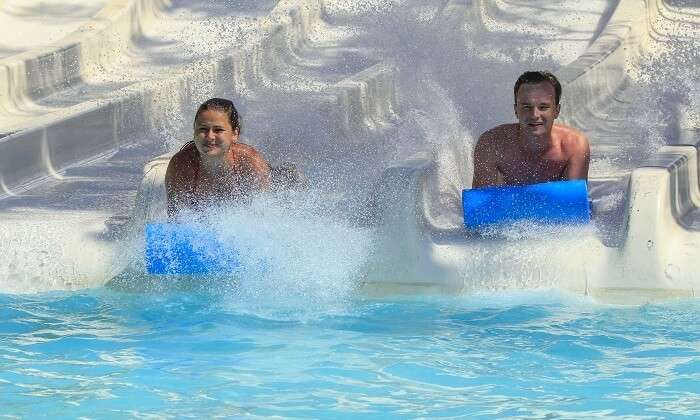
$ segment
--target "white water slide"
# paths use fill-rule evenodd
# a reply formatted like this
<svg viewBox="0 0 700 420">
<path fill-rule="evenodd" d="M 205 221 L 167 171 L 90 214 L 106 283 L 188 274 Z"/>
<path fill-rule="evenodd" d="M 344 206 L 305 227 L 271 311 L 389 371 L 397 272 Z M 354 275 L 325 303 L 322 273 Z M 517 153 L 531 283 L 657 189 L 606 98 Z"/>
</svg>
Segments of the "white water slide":
<svg viewBox="0 0 700 420">
<path fill-rule="evenodd" d="M 139 237 L 145 222 L 165 219 L 163 180 L 167 158 L 191 137 L 192 118 L 199 103 L 212 96 L 230 97 L 240 107 L 244 140 L 260 149 L 272 163 L 294 162 L 310 177 L 312 195 L 324 203 L 308 213 L 329 212 L 346 227 L 372 231 L 373 241 L 359 245 L 369 251 L 350 280 L 362 284 L 366 293 L 447 292 L 542 287 L 559 288 L 609 301 L 633 302 L 677 296 L 694 296 L 700 284 L 695 264 L 700 258 L 699 116 L 700 4 L 697 0 L 527 0 L 226 0 L 201 2 L 192 0 L 22 1 L 0 0 L 0 21 L 4 26 L 0 47 L 0 292 L 26 292 L 99 286 L 123 272 L 138 270 Z M 559 230 L 521 226 L 497 236 L 472 236 L 463 230 L 460 190 L 471 187 L 471 151 L 476 137 L 491 126 L 512 121 L 512 85 L 519 74 L 530 69 L 551 69 L 563 82 L 562 121 L 585 132 L 593 145 L 589 185 L 594 217 L 590 228 Z M 346 241 L 342 234 L 331 238 L 318 234 L 299 239 Z"/>
</svg>

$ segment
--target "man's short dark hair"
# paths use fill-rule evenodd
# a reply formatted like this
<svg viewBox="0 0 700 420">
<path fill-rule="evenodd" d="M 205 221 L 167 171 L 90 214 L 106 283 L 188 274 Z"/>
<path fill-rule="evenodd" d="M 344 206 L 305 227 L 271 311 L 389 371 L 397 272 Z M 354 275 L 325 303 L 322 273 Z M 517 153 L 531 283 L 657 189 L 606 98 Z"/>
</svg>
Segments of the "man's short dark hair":
<svg viewBox="0 0 700 420">
<path fill-rule="evenodd" d="M 548 71 L 526 71 L 517 80 L 514 87 L 514 93 L 515 103 L 517 103 L 517 92 L 522 84 L 534 84 L 543 82 L 547 82 L 551 83 L 555 90 L 555 104 L 559 105 L 562 89 L 561 85 L 555 75 Z"/>
</svg>

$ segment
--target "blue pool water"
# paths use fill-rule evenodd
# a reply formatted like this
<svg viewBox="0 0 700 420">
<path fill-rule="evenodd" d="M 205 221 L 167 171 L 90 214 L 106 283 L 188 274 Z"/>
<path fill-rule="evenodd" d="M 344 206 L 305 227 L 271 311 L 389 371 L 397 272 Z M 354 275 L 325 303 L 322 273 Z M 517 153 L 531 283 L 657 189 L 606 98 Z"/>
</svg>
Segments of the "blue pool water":
<svg viewBox="0 0 700 420">
<path fill-rule="evenodd" d="M 544 418 L 641 417 L 700 417 L 700 300 L 685 300 L 639 306 L 611 306 L 551 291 L 489 293 L 469 296 L 369 299 L 354 294 L 309 305 L 276 305 L 274 300 L 245 298 L 231 286 L 132 292 L 106 287 L 76 292 L 54 292 L 35 295 L 0 295 L 0 415 L 34 417 L 175 418 L 220 416 L 332 418 L 445 417 L 483 418 L 504 417 Z"/>
</svg>

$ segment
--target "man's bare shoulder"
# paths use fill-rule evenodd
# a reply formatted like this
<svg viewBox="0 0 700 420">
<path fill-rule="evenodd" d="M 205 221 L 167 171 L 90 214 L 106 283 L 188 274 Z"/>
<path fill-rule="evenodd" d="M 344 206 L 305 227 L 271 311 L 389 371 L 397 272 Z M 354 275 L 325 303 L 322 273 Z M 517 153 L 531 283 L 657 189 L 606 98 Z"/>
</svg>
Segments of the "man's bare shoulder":
<svg viewBox="0 0 700 420">
<path fill-rule="evenodd" d="M 498 141 L 504 139 L 509 138 L 517 134 L 517 124 L 502 124 L 486 131 L 487 132 L 482 133 L 478 140 L 491 141 Z"/>
<path fill-rule="evenodd" d="M 481 150 L 486 149 L 497 149 L 499 150 L 503 148 L 504 143 L 508 143 L 513 137 L 517 135 L 517 124 L 503 124 L 486 131 L 487 132 L 482 133 L 477 142 L 476 147 Z"/>
<path fill-rule="evenodd" d="M 584 133 L 572 127 L 561 124 L 554 124 L 553 130 L 560 139 L 561 141 L 562 148 L 573 152 L 580 151 L 585 151 L 589 149 L 589 143 L 587 138 Z"/>
</svg>

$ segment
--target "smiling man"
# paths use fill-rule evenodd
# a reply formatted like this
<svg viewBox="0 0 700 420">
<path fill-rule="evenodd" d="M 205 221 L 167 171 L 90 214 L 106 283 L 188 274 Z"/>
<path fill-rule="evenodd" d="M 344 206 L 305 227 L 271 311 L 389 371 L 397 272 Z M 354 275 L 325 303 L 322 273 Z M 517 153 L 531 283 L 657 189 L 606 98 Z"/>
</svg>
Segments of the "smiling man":
<svg viewBox="0 0 700 420">
<path fill-rule="evenodd" d="M 561 180 L 587 179 L 590 154 L 588 141 L 582 133 L 568 126 L 553 123 L 560 111 L 561 84 L 552 73 L 544 71 L 524 72 L 516 82 L 514 88 L 515 103 L 514 108 L 518 123 L 506 124 L 493 128 L 480 136 L 474 151 L 474 167 L 473 188 L 504 185 L 522 185 Z"/>
</svg>

